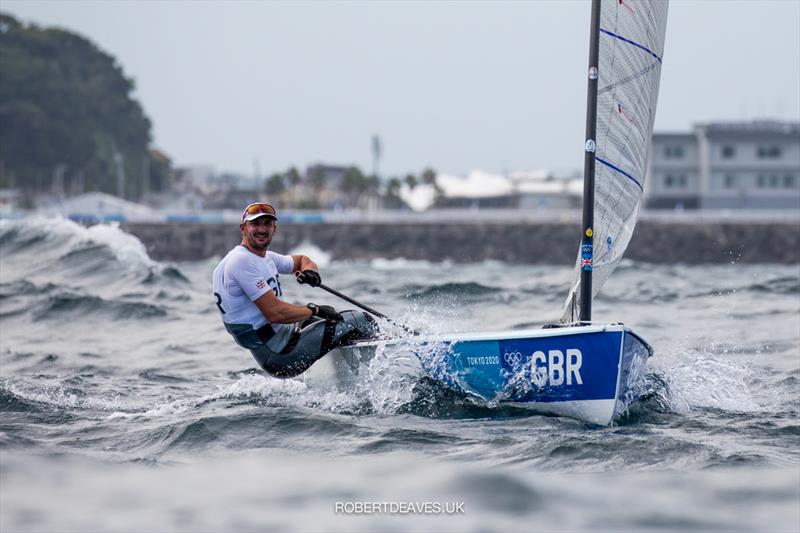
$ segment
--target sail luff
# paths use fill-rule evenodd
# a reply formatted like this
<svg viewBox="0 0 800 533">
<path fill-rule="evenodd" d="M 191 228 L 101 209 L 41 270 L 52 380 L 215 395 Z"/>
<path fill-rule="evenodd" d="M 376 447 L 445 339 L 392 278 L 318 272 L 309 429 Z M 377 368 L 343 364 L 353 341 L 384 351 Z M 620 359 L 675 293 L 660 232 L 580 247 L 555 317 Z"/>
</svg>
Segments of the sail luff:
<svg viewBox="0 0 800 533">
<path fill-rule="evenodd" d="M 584 245 L 587 226 L 583 226 L 583 233 L 576 266 L 576 274 L 562 318 L 566 322 L 576 321 L 575 310 L 580 308 L 582 321 L 586 303 L 591 317 L 591 302 L 621 259 L 632 235 L 641 205 L 658 95 L 668 8 L 668 0 L 606 0 L 600 4 L 598 80 L 595 150 L 592 156 L 594 167 L 594 191 L 591 247 L 587 250 Z M 591 263 L 591 282 L 583 283 L 587 256 Z"/>
<path fill-rule="evenodd" d="M 583 202 L 581 252 L 580 259 L 580 287 L 581 291 L 579 321 L 591 321 L 592 287 L 592 272 L 593 226 L 594 217 L 595 165 L 598 83 L 599 43 L 601 0 L 593 0 L 592 5 L 589 56 L 586 121 Z"/>
</svg>

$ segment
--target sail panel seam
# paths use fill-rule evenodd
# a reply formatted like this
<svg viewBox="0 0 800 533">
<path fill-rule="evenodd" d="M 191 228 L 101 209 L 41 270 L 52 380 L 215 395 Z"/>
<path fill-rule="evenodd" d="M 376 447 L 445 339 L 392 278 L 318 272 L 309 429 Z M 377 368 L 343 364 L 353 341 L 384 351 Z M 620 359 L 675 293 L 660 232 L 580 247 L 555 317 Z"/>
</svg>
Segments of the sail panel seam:
<svg viewBox="0 0 800 533">
<path fill-rule="evenodd" d="M 643 187 L 639 181 L 633 176 L 617 166 L 595 155 L 596 160 L 618 172 L 625 176 L 635 183 L 640 189 L 643 193 Z"/>
<path fill-rule="evenodd" d="M 623 41 L 632 45 L 650 54 L 662 64 L 662 59 L 654 52 L 642 45 L 615 33 L 609 31 L 601 28 L 600 32 Z"/>
</svg>

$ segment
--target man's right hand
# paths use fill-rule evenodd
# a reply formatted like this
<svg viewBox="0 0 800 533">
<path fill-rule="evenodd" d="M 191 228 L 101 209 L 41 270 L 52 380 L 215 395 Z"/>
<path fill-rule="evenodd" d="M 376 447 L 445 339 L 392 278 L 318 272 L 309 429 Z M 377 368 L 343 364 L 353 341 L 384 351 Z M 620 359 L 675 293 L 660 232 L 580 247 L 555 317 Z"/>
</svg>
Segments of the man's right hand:
<svg viewBox="0 0 800 533">
<path fill-rule="evenodd" d="M 312 316 L 323 318 L 324 320 L 335 321 L 335 322 L 343 320 L 343 318 L 332 306 L 324 305 L 317 305 L 311 303 L 307 305 L 312 312 Z"/>
</svg>

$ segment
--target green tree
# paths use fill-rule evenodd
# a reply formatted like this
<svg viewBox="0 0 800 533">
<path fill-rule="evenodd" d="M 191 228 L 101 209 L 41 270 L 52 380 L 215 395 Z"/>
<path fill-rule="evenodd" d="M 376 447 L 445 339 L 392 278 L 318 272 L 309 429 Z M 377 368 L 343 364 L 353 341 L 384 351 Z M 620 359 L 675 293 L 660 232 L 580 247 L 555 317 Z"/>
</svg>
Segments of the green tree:
<svg viewBox="0 0 800 533">
<path fill-rule="evenodd" d="M 292 166 L 287 171 L 285 174 L 285 181 L 289 187 L 294 187 L 298 186 L 301 182 L 302 178 L 296 167 Z"/>
<path fill-rule="evenodd" d="M 348 167 L 342 178 L 340 186 L 341 191 L 349 195 L 358 195 L 366 190 L 366 179 L 358 167 Z"/>
<path fill-rule="evenodd" d="M 308 177 L 309 181 L 313 190 L 318 193 L 325 187 L 325 177 L 322 169 L 318 167 L 313 167 L 309 170 Z"/>
<path fill-rule="evenodd" d="M 138 197 L 144 189 L 163 187 L 166 183 L 163 174 L 165 160 L 161 159 L 143 164 L 144 159 L 154 157 L 150 150 L 151 126 L 140 105 L 132 96 L 134 81 L 125 76 L 115 59 L 83 37 L 66 30 L 23 25 L 8 15 L 0 14 L 0 186 L 13 186 L 28 190 L 41 190 L 51 187 L 54 174 L 61 174 L 67 183 L 79 177 L 85 189 L 117 193 L 117 160 L 122 162 L 126 179 L 124 196 Z"/>
<path fill-rule="evenodd" d="M 422 182 L 426 184 L 431 185 L 435 184 L 436 180 L 436 172 L 432 168 L 428 167 L 428 168 L 424 169 L 421 176 L 422 178 Z"/>
<path fill-rule="evenodd" d="M 147 174 L 144 178 L 148 180 L 147 189 L 154 191 L 161 191 L 165 190 L 170 186 L 170 182 L 173 173 L 171 160 L 160 150 L 153 149 L 148 152 L 147 156 L 148 160 L 145 165 L 147 169 Z"/>
<path fill-rule="evenodd" d="M 396 177 L 391 177 L 387 183 L 385 193 L 386 197 L 399 197 L 401 187 L 401 183 L 400 179 Z"/>
<path fill-rule="evenodd" d="M 269 177 L 266 183 L 265 189 L 266 193 L 270 196 L 278 196 L 285 192 L 286 188 L 286 181 L 284 175 L 279 173 L 275 173 Z"/>
</svg>

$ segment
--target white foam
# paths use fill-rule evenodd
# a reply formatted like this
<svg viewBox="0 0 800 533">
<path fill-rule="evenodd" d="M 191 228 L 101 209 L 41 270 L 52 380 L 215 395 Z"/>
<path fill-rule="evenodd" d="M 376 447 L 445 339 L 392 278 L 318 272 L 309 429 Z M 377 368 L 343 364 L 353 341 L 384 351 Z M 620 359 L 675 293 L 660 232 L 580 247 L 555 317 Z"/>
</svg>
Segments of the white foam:
<svg viewBox="0 0 800 533">
<path fill-rule="evenodd" d="M 84 242 L 90 242 L 108 247 L 119 261 L 124 265 L 130 267 L 153 267 L 156 263 L 148 256 L 145 245 L 136 237 L 122 230 L 117 222 L 98 224 L 87 228 L 69 219 L 60 216 L 50 217 L 35 216 L 27 218 L 14 220 L 0 220 L 0 229 L 7 231 L 13 229 L 18 229 L 27 233 L 41 234 L 58 240 L 68 246 L 74 246 Z"/>
<path fill-rule="evenodd" d="M 289 255 L 304 255 L 310 258 L 320 267 L 326 267 L 331 263 L 332 255 L 329 253 L 323 250 L 308 240 L 304 240 L 298 245 L 289 251 Z"/>
<path fill-rule="evenodd" d="M 136 237 L 120 229 L 118 223 L 114 222 L 108 224 L 99 224 L 86 228 L 86 236 L 94 242 L 108 246 L 120 262 L 126 265 L 141 265 L 150 267 L 155 265 L 155 262 L 151 259 L 147 253 L 145 245 Z"/>
<path fill-rule="evenodd" d="M 298 379 L 281 380 L 261 374 L 248 374 L 231 383 L 219 386 L 215 392 L 196 397 L 178 399 L 155 405 L 143 411 L 133 412 L 113 412 L 108 419 L 142 417 L 153 418 L 180 415 L 207 403 L 222 399 L 259 399 L 271 405 L 289 405 L 320 408 L 327 411 L 336 412 L 354 408 L 360 401 L 358 394 L 351 391 L 344 392 L 336 391 L 317 391 L 306 386 L 304 382 Z"/>
<path fill-rule="evenodd" d="M 673 354 L 661 355 L 650 360 L 651 368 L 657 371 L 669 385 L 669 393 L 666 399 L 671 409 L 679 413 L 685 413 L 694 408 L 714 408 L 736 412 L 759 412 L 771 410 L 774 403 L 770 396 L 770 391 L 757 392 L 750 384 L 759 379 L 760 369 L 748 364 L 728 359 L 723 355 L 688 349 Z"/>
<path fill-rule="evenodd" d="M 418 260 L 402 258 L 394 258 L 390 259 L 384 258 L 372 258 L 369 263 L 371 268 L 378 270 L 397 270 L 416 269 L 447 268 L 453 265 L 450 260 L 446 260 L 439 262 L 433 262 L 426 260 Z"/>
<path fill-rule="evenodd" d="M 468 331 L 470 327 L 469 321 L 463 315 L 465 309 L 461 306 L 439 302 L 434 306 L 422 306 L 417 302 L 410 302 L 407 308 L 402 312 L 396 315 L 396 321 L 422 333 L 430 335 L 441 335 Z M 396 333 L 403 337 L 409 336 L 407 332 L 387 321 L 381 321 L 381 330 Z"/>
<path fill-rule="evenodd" d="M 3 386 L 14 395 L 28 401 L 65 408 L 91 409 L 105 411 L 129 411 L 141 408 L 133 402 L 119 395 L 115 395 L 107 397 L 83 396 L 68 392 L 60 384 L 32 387 L 22 386 L 6 381 Z"/>
<path fill-rule="evenodd" d="M 373 409 L 380 414 L 396 414 L 402 406 L 407 404 L 414 399 L 414 386 L 423 372 L 418 359 L 408 345 L 401 344 L 389 346 L 380 346 L 376 351 L 375 355 L 370 361 L 359 384 Z"/>
</svg>

